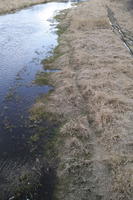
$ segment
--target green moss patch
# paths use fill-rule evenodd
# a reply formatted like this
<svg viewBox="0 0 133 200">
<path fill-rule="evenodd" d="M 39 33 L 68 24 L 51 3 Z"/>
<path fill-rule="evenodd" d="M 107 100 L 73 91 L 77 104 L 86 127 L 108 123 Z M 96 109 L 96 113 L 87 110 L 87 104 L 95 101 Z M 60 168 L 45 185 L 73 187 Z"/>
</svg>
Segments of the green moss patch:
<svg viewBox="0 0 133 200">
<path fill-rule="evenodd" d="M 44 69 L 48 70 L 46 69 L 55 69 L 55 68 L 54 64 L 53 64 L 56 59 L 63 55 L 64 54 L 60 52 L 60 46 L 58 45 L 54 50 L 53 55 L 49 57 L 46 59 L 42 60 L 42 65 L 43 63 Z M 58 69 L 57 67 L 56 69 Z"/>
</svg>

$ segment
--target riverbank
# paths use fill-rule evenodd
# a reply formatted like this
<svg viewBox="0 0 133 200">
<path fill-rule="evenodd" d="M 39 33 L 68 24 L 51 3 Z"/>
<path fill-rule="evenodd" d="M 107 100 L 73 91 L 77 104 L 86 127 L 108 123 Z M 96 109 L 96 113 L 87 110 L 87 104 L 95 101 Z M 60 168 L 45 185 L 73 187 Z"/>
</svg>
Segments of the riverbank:
<svg viewBox="0 0 133 200">
<path fill-rule="evenodd" d="M 59 124 L 58 115 L 53 115 L 46 113 L 40 116 L 44 118 L 39 120 L 39 116 L 34 122 L 35 117 L 29 118 L 29 109 L 39 95 L 43 93 L 45 95 L 54 88 L 46 83 L 43 87 L 40 81 L 37 85 L 34 81 L 39 72 L 43 74 L 43 68 L 41 63 L 42 59 L 47 58 L 51 51 L 57 44 L 57 37 L 54 17 L 55 13 L 70 7 L 70 3 L 52 2 L 43 4 L 24 9 L 15 13 L 0 16 L 0 31 L 1 35 L 0 40 L 0 61 L 1 59 L 0 68 L 0 86 L 1 84 L 0 93 L 0 122 L 1 120 L 0 129 L 0 199 L 5 200 L 9 199 L 22 200 L 30 199 L 41 200 L 43 199 L 48 200 L 52 199 L 55 176 L 54 169 L 55 165 L 51 167 L 50 159 L 47 155 L 47 146 L 57 131 Z"/>
<path fill-rule="evenodd" d="M 68 11 L 66 11 L 61 15 L 57 17 L 60 22 L 58 31 L 59 37 L 59 45 L 55 50 L 54 56 L 44 61 L 44 65 L 45 69 L 60 69 L 60 71 L 50 74 L 47 78 L 55 87 L 54 91 L 47 96 L 39 99 L 32 109 L 32 114 L 37 117 L 44 113 L 48 113 L 55 114 L 61 117 L 64 121 L 59 130 L 56 138 L 52 144 L 52 148 L 56 149 L 56 156 L 58 161 L 57 174 L 57 179 L 55 191 L 55 199 L 72 200 L 89 200 L 105 200 L 110 199 L 114 200 L 125 199 L 133 199 L 133 179 L 132 175 L 133 169 L 133 141 L 132 134 L 133 126 L 132 122 L 133 114 L 133 67 L 133 58 L 129 49 L 124 44 L 126 38 L 131 49 L 132 47 L 132 25 L 132 10 L 129 11 L 127 2 L 121 1 L 91 0 L 88 2 L 82 3 Z M 118 24 L 124 34 L 124 40 L 111 23 L 112 16 L 116 19 Z M 113 15 L 110 14 L 109 9 Z"/>
<path fill-rule="evenodd" d="M 15 12 L 17 10 L 27 7 L 38 4 L 50 2 L 50 0 L 9 0 L 11 1 L 5 0 L 0 0 L 0 14 L 8 13 L 11 12 Z"/>
<path fill-rule="evenodd" d="M 10 0 L 12 1 L 4 0 L 0 0 L 0 14 L 2 14 L 10 12 L 14 12 L 19 9 L 21 9 L 25 7 L 31 6 L 33 5 L 48 2 L 45 0 L 32 0 L 34 1 L 30 0 Z"/>
</svg>

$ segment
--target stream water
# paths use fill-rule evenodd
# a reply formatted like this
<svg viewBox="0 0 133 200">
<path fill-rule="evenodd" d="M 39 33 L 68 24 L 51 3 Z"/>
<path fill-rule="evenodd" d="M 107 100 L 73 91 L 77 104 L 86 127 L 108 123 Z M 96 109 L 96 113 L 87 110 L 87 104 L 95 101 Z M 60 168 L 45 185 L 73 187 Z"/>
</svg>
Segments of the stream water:
<svg viewBox="0 0 133 200">
<path fill-rule="evenodd" d="M 71 7 L 71 2 L 60 3 L 52 2 L 49 3 L 33 6 L 29 8 L 19 11 L 13 14 L 7 14 L 0 17 L 0 191 L 0 199 L 5 200 L 8 196 L 9 198 L 6 186 L 8 185 L 7 177 L 11 179 L 17 173 L 15 170 L 20 168 L 21 163 L 20 165 L 19 161 L 23 162 L 28 153 L 25 144 L 25 138 L 30 130 L 29 126 L 27 123 L 28 115 L 28 111 L 31 106 L 35 101 L 35 100 L 40 94 L 49 93 L 47 92 L 54 88 L 48 85 L 40 86 L 33 84 L 36 74 L 41 71 L 46 72 L 41 63 L 42 60 L 51 55 L 54 48 L 57 44 L 57 39 L 56 28 L 57 22 L 53 17 L 61 10 Z M 13 168 L 15 172 L 7 174 L 11 168 Z M 16 164 L 18 162 L 20 167 Z"/>
<path fill-rule="evenodd" d="M 26 118 L 28 113 L 27 111 L 33 103 L 38 95 L 43 94 L 48 92 L 52 87 L 47 85 L 45 86 L 38 86 L 32 83 L 35 78 L 35 76 L 39 71 L 43 71 L 43 68 L 41 64 L 41 60 L 51 55 L 53 48 L 57 45 L 56 22 L 53 17 L 58 11 L 62 10 L 71 6 L 71 2 L 63 3 L 56 3 L 52 2 L 52 3 L 43 4 L 34 6 L 17 12 L 13 14 L 9 14 L 0 16 L 0 154 L 3 154 L 7 156 L 15 155 L 18 150 L 19 153 L 19 149 L 16 146 L 21 147 L 22 140 L 20 140 L 22 133 L 27 132 L 26 127 Z"/>
</svg>

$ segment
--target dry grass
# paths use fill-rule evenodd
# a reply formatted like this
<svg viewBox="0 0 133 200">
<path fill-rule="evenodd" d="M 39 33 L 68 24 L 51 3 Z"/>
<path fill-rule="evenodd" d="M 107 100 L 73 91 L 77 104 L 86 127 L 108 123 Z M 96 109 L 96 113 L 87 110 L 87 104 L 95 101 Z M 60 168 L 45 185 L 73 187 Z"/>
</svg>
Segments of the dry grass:
<svg viewBox="0 0 133 200">
<path fill-rule="evenodd" d="M 11 1 L 5 0 L 0 0 L 0 14 L 3 14 L 9 12 L 15 12 L 17 10 L 27 7 L 38 4 L 45 3 L 53 1 L 54 0 L 9 0 Z M 56 0 L 60 2 L 61 0 Z M 66 0 L 63 0 L 64 1 Z"/>
<path fill-rule="evenodd" d="M 37 4 L 47 2 L 47 0 L 9 0 L 11 1 L 5 0 L 0 0 L 0 14 L 2 14 L 8 12 L 15 11 L 16 9 L 20 9 L 26 7 Z"/>
<path fill-rule="evenodd" d="M 107 18 L 101 16 L 101 18 L 94 17 L 93 19 L 86 18 L 86 20 L 84 16 L 76 16 L 75 23 L 74 22 L 73 27 L 77 29 L 77 30 L 80 29 L 86 29 L 88 26 L 90 29 L 94 29 L 96 28 L 100 29 L 104 29 L 109 27 L 109 20 L 108 22 Z"/>
<path fill-rule="evenodd" d="M 59 40 L 60 44 L 58 48 L 62 55 L 52 61 L 53 68 L 59 68 L 63 70 L 51 76 L 52 80 L 55 84 L 55 91 L 50 95 L 50 99 L 45 106 L 50 112 L 54 112 L 62 115 L 66 122 L 61 126 L 59 136 L 60 142 L 57 146 L 58 151 L 59 165 L 57 171 L 58 182 L 56 186 L 55 199 L 72 200 L 88 200 L 88 196 L 92 200 L 100 199 L 105 200 L 109 199 L 116 200 L 133 200 L 133 195 L 132 178 L 131 173 L 133 169 L 132 163 L 133 161 L 132 134 L 133 126 L 132 122 L 133 116 L 133 107 L 132 92 L 133 80 L 132 65 L 133 63 L 132 58 L 120 39 L 114 34 L 108 22 L 105 3 L 112 5 L 111 1 L 101 0 L 94 0 L 82 4 L 68 12 L 62 20 L 60 27 L 67 22 L 68 26 L 66 31 L 61 35 Z M 119 12 L 123 5 L 113 2 L 113 7 L 118 13 L 122 21 L 129 19 L 124 9 Z M 125 15 L 120 15 L 123 11 Z"/>
</svg>

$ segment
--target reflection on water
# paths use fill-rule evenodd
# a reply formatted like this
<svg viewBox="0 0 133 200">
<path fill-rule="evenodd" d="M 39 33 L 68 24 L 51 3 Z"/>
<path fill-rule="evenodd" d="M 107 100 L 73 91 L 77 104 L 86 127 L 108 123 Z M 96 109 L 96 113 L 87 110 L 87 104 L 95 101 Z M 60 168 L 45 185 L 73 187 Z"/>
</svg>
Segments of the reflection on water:
<svg viewBox="0 0 133 200">
<path fill-rule="evenodd" d="M 44 70 L 42 69 L 41 60 L 50 55 L 52 50 L 57 44 L 57 36 L 55 32 L 56 21 L 52 18 L 58 11 L 62 10 L 71 6 L 71 2 L 65 3 L 51 3 L 43 4 L 34 6 L 30 8 L 22 10 L 14 14 L 9 14 L 0 16 L 0 112 L 0 154 L 10 157 L 14 155 L 17 149 L 18 152 L 23 149 L 21 146 L 28 131 L 27 118 L 27 111 L 33 103 L 35 99 L 39 94 L 46 93 L 53 88 L 47 85 L 42 87 L 42 86 L 33 85 L 32 82 L 35 78 L 36 72 Z"/>
<path fill-rule="evenodd" d="M 34 200 L 32 199 L 41 200 L 46 199 L 51 200 L 54 182 L 54 174 L 43 159 L 41 155 L 41 145 L 33 157 L 33 155 L 28 143 L 30 136 L 34 136 L 34 131 L 36 134 L 36 125 L 40 128 L 45 127 L 45 142 L 47 142 L 47 137 L 51 137 L 57 127 L 57 124 L 47 120 L 43 120 L 43 125 L 35 123 L 33 125 L 28 118 L 28 110 L 35 100 L 38 95 L 46 93 L 53 88 L 48 85 L 42 86 L 38 86 L 32 83 L 37 73 L 43 71 L 46 73 L 54 73 L 60 71 L 56 69 L 50 71 L 46 70 L 44 71 L 40 61 L 51 55 L 53 49 L 57 44 L 57 36 L 55 32 L 56 28 L 56 21 L 52 18 L 58 11 L 71 6 L 70 0 L 68 3 L 50 3 L 38 5 L 18 12 L 17 13 L 0 16 L 0 199 L 9 199 Z M 23 189 L 22 185 L 29 186 L 29 179 L 23 175 L 31 173 L 31 183 L 35 186 L 31 196 L 31 190 L 27 195 L 27 187 L 18 198 L 14 198 L 14 188 L 17 192 L 18 188 Z M 43 147 L 45 146 L 43 142 Z"/>
<path fill-rule="evenodd" d="M 30 72 L 26 78 L 26 81 L 31 80 L 36 72 L 36 71 L 41 69 L 39 64 L 40 59 L 46 57 L 51 48 L 53 48 L 57 43 L 57 36 L 54 32 L 55 27 L 51 26 L 53 22 L 50 20 L 57 10 L 60 10 L 69 6 L 71 4 L 61 3 L 51 3 L 47 4 L 34 6 L 29 9 L 23 10 L 14 14 L 6 15 L 0 17 L 0 102 L 2 101 L 8 90 L 10 86 L 14 85 L 14 81 L 17 74 L 24 68 Z"/>
</svg>

